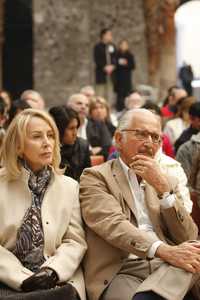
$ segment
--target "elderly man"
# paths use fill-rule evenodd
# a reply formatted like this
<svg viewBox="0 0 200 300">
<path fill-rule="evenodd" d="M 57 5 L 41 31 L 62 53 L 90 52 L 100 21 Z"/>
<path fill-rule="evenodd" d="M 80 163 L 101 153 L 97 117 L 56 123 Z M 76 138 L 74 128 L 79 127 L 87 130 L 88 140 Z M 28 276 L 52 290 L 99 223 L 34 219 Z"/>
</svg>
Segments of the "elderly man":
<svg viewBox="0 0 200 300">
<path fill-rule="evenodd" d="M 196 299 L 200 299 L 200 292 L 198 283 L 200 268 L 200 244 L 196 240 L 198 235 L 197 228 L 184 206 L 184 200 L 179 192 L 178 179 L 163 171 L 154 157 L 160 148 L 161 138 L 161 128 L 160 119 L 153 113 L 144 109 L 135 109 L 127 112 L 123 117 L 115 134 L 116 144 L 120 153 L 120 158 L 109 161 L 102 165 L 85 170 L 81 177 L 80 188 L 80 198 L 83 217 L 86 224 L 86 233 L 88 245 L 88 250 L 85 260 L 85 279 L 89 300 L 123 300 L 164 299 L 171 300 L 192 299 L 189 294 L 184 298 L 190 288 L 195 293 Z"/>
</svg>

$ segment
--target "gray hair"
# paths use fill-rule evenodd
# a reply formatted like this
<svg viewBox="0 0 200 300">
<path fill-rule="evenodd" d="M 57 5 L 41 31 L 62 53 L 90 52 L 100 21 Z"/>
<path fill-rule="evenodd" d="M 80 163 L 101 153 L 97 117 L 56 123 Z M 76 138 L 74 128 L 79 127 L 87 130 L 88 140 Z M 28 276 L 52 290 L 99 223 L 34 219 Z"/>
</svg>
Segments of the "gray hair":
<svg viewBox="0 0 200 300">
<path fill-rule="evenodd" d="M 129 110 L 123 114 L 119 121 L 119 123 L 117 129 L 118 131 L 122 131 L 130 126 L 130 124 L 138 114 L 142 114 L 155 115 L 153 116 L 157 117 L 157 115 L 149 110 L 147 109 L 141 108 L 135 109 L 137 108 Z M 159 118 L 158 119 L 159 121 Z"/>
</svg>

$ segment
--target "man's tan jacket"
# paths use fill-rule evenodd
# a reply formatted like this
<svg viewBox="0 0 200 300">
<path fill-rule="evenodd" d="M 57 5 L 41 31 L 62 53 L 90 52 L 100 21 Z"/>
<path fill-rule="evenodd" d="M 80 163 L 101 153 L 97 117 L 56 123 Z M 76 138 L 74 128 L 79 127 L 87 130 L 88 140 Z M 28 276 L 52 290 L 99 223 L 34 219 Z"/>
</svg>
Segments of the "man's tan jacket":
<svg viewBox="0 0 200 300">
<path fill-rule="evenodd" d="M 86 224 L 86 234 L 88 245 L 88 250 L 84 261 L 86 289 L 90 300 L 97 300 L 119 270 L 122 266 L 124 259 L 131 253 L 143 258 L 147 256 L 148 251 L 151 246 L 157 239 L 149 233 L 141 230 L 137 228 L 136 212 L 135 203 L 129 185 L 118 158 L 95 167 L 85 170 L 81 177 L 80 188 L 80 200 L 83 217 Z M 185 209 L 179 193 L 176 194 L 177 178 L 168 178 L 176 197 L 176 202 L 172 208 L 165 209 L 161 209 L 160 202 L 155 191 L 150 185 L 146 184 L 145 189 L 145 198 L 148 211 L 155 231 L 160 240 L 165 241 L 170 244 L 178 244 L 184 241 L 197 238 L 197 228 L 192 219 Z"/>
</svg>

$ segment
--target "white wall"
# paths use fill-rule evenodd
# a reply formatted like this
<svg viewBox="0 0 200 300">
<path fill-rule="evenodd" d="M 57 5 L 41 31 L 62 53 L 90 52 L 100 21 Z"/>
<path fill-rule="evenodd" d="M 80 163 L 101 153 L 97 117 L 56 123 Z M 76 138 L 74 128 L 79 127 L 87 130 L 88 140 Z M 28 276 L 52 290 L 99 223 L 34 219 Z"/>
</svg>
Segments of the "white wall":
<svg viewBox="0 0 200 300">
<path fill-rule="evenodd" d="M 176 37 L 176 51 L 177 69 L 179 69 L 185 61 L 187 64 L 191 64 L 196 78 L 200 77 L 200 0 L 194 0 L 184 4 L 178 8 L 175 15 Z"/>
</svg>

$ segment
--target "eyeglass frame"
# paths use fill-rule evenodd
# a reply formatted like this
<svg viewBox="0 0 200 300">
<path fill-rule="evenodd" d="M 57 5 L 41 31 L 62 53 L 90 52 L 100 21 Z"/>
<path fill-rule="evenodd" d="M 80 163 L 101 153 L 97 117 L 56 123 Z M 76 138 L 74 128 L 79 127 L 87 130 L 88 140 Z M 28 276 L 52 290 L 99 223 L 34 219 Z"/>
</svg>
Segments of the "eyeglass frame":
<svg viewBox="0 0 200 300">
<path fill-rule="evenodd" d="M 162 140 L 162 136 L 158 134 L 149 132 L 148 130 L 134 129 L 122 129 L 121 132 L 146 132 L 148 135 L 148 137 L 147 136 L 143 138 L 141 137 L 142 138 L 138 138 L 135 134 L 135 138 L 138 140 L 144 141 L 148 139 L 147 138 L 150 136 L 153 143 L 154 144 L 160 144 Z M 159 140 L 155 141 L 154 137 L 151 136 L 154 135 L 158 137 L 158 139 Z"/>
</svg>

